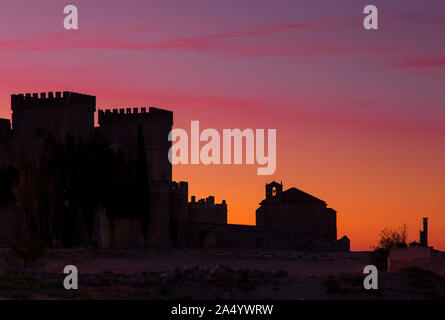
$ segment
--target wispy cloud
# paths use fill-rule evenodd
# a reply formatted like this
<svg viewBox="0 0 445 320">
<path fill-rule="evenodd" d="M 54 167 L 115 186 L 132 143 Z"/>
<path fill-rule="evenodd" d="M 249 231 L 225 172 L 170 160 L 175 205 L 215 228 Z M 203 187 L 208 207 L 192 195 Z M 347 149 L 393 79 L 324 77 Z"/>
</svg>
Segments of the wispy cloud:
<svg viewBox="0 0 445 320">
<path fill-rule="evenodd" d="M 28 39 L 0 41 L 0 50 L 16 52 L 43 51 L 86 50 L 96 50 L 155 51 L 186 51 L 242 57 L 280 56 L 295 56 L 332 53 L 339 50 L 342 46 L 334 41 L 324 40 L 299 40 L 293 32 L 300 30 L 308 30 L 314 26 L 310 24 L 284 23 L 269 23 L 258 25 L 254 28 L 216 33 L 209 33 L 178 37 L 164 37 L 160 38 L 152 35 L 153 25 L 146 28 L 132 28 L 127 30 L 128 35 L 124 36 L 120 33 L 118 37 L 99 31 L 83 31 L 51 33 Z"/>
<path fill-rule="evenodd" d="M 109 49 L 132 50 L 148 50 L 181 48 L 185 49 L 202 50 L 207 50 L 218 45 L 221 41 L 251 38 L 268 35 L 274 35 L 297 29 L 305 29 L 310 27 L 309 25 L 291 24 L 267 24 L 260 27 L 247 30 L 240 30 L 217 33 L 212 33 L 180 37 L 173 37 L 166 40 L 147 42 L 147 31 L 155 30 L 153 26 L 144 26 L 127 28 L 127 37 L 123 37 L 121 33 L 119 37 L 103 36 L 104 32 L 99 30 L 62 32 L 43 34 L 32 39 L 12 40 L 0 41 L 0 48 L 6 50 L 14 50 L 18 51 L 27 50 L 46 50 L 87 49 Z M 121 39 L 136 38 L 144 39 L 144 41 L 126 41 Z"/>
<path fill-rule="evenodd" d="M 412 26 L 413 24 L 424 25 L 439 27 L 445 27 L 445 16 L 433 15 L 421 12 L 401 11 L 399 12 L 389 12 L 384 14 L 388 21 L 397 22 L 402 22 L 408 24 Z"/>
<path fill-rule="evenodd" d="M 394 62 L 390 63 L 389 66 L 393 68 L 416 69 L 442 68 L 444 68 L 445 66 L 445 57 L 440 57 L 442 58 L 429 58 L 411 59 Z"/>
</svg>

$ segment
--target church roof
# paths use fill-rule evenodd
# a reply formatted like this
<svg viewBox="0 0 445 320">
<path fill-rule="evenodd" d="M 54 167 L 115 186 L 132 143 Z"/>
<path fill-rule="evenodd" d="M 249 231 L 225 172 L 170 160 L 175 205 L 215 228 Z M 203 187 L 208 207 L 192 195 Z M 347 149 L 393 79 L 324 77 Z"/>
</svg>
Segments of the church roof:
<svg viewBox="0 0 445 320">
<path fill-rule="evenodd" d="M 313 196 L 296 188 L 293 187 L 283 192 L 283 201 L 284 203 L 295 204 L 308 204 L 323 205 L 327 204 L 324 201 Z"/>
</svg>

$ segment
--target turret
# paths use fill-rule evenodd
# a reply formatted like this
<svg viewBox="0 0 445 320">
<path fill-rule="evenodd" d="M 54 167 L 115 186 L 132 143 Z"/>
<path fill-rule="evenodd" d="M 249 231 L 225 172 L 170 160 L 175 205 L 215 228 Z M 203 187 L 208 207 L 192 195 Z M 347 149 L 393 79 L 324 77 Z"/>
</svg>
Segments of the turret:
<svg viewBox="0 0 445 320">
<path fill-rule="evenodd" d="M 13 149 L 21 149 L 28 153 L 40 152 L 43 147 L 43 137 L 50 135 L 59 140 L 64 140 L 67 135 L 77 136 L 82 135 L 88 135 L 92 133 L 94 129 L 94 113 L 96 109 L 96 97 L 88 95 L 66 91 L 53 93 L 54 92 L 15 94 L 11 95 L 12 123 L 12 128 L 14 133 L 12 143 Z"/>
<path fill-rule="evenodd" d="M 147 108 L 143 107 L 139 109 L 137 108 L 123 108 L 115 109 L 99 110 L 99 116 L 98 121 L 101 126 L 104 125 L 121 123 L 126 122 L 141 122 L 139 121 L 157 123 L 172 126 L 173 124 L 173 113 L 170 111 L 153 107 L 149 107 L 148 113 Z"/>
<path fill-rule="evenodd" d="M 100 127 L 100 132 L 122 150 L 126 157 L 127 161 L 131 163 L 136 160 L 137 154 L 137 150 L 138 132 L 142 132 L 145 147 L 146 159 L 149 170 L 149 178 L 156 180 L 172 180 L 172 167 L 168 158 L 168 154 L 171 146 L 168 136 L 172 128 L 173 122 L 173 114 L 171 111 L 150 107 L 147 113 L 147 108 L 142 108 L 127 108 L 99 110 L 98 120 Z"/>
<path fill-rule="evenodd" d="M 97 97 L 78 93 L 66 91 L 62 92 L 48 92 L 36 93 L 14 94 L 11 95 L 11 107 L 12 111 L 35 109 L 43 109 L 63 108 L 82 109 L 92 111 L 94 112 L 96 108 L 96 98 Z"/>
</svg>

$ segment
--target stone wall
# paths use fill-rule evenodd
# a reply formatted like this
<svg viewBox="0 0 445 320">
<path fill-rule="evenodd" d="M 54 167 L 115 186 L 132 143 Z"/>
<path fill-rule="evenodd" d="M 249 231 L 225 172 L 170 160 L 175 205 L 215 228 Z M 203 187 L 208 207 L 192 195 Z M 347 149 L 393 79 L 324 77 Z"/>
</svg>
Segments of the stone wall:
<svg viewBox="0 0 445 320">
<path fill-rule="evenodd" d="M 149 223 L 145 234 L 142 234 L 142 222 L 140 218 L 134 218 L 108 217 L 105 208 L 98 208 L 95 214 L 94 231 L 93 240 L 99 248 L 159 248 L 171 246 L 170 214 L 170 181 L 162 180 L 164 181 L 153 181 L 150 186 L 151 192 L 151 203 Z"/>
<path fill-rule="evenodd" d="M 273 230 L 284 232 L 311 233 L 317 233 L 321 235 L 329 237 L 332 240 L 336 240 L 337 236 L 336 219 L 336 210 L 319 205 L 310 205 L 306 206 L 282 204 L 274 204 L 260 207 L 256 212 L 256 225 L 262 227 Z"/>
<path fill-rule="evenodd" d="M 3 168 L 7 167 L 12 165 L 12 158 L 10 150 L 10 145 L 6 144 L 0 144 L 0 169 Z"/>
<path fill-rule="evenodd" d="M 171 131 L 173 123 L 173 113 L 169 111 L 150 107 L 147 113 L 145 108 L 134 108 L 107 110 L 99 110 L 99 130 L 118 147 L 122 149 L 129 162 L 135 161 L 137 154 L 138 127 L 142 127 L 147 162 L 152 179 L 157 180 L 172 180 L 172 167 L 168 157 L 168 153 L 172 144 L 168 139 L 169 132 Z"/>
<path fill-rule="evenodd" d="M 229 224 L 225 225 L 194 223 L 181 223 L 178 228 L 180 246 L 187 247 L 206 247 L 212 243 L 216 247 L 251 248 L 284 249 L 292 249 L 306 251 L 335 252 L 340 252 L 349 251 L 349 245 L 345 246 L 344 240 L 331 240 L 316 234 L 308 234 L 280 232 L 255 226 L 239 225 L 235 225 Z"/>
<path fill-rule="evenodd" d="M 164 180 L 159 181 L 153 181 L 150 187 L 151 193 L 151 201 L 150 220 L 147 232 L 144 236 L 144 246 L 153 248 L 166 247 L 171 247 L 170 226 L 170 181 Z"/>
<path fill-rule="evenodd" d="M 53 135 L 56 139 L 63 140 L 69 134 L 74 136 L 81 135 L 87 135 L 93 133 L 94 127 L 94 114 L 96 107 L 96 98 L 92 96 L 70 92 L 56 92 L 56 94 L 50 93 L 40 93 L 12 95 L 11 100 L 13 131 L 14 132 L 12 141 L 14 150 L 23 150 L 28 153 L 33 153 L 39 151 L 43 146 L 43 137 L 49 134 Z"/>
<path fill-rule="evenodd" d="M 393 272 L 405 268 L 411 268 L 413 267 L 430 271 L 442 269 L 442 272 L 445 272 L 445 260 L 441 259 L 442 255 L 434 254 L 433 256 L 433 251 L 431 247 L 420 247 L 412 246 L 414 247 L 398 248 L 391 248 L 389 255 L 387 259 L 387 264 L 388 272 Z"/>
<path fill-rule="evenodd" d="M 143 239 L 141 231 L 141 223 L 140 219 L 134 218 L 120 218 L 116 217 L 111 219 L 106 215 L 106 210 L 103 208 L 97 208 L 95 215 L 95 219 L 93 235 L 93 240 L 96 244 L 98 248 L 106 249 L 113 248 L 118 249 L 141 248 L 143 244 Z"/>
<path fill-rule="evenodd" d="M 11 125 L 10 120 L 6 119 L 0 119 L 0 168 L 5 166 L 12 165 L 11 148 Z"/>
<path fill-rule="evenodd" d="M 170 188 L 170 214 L 172 218 L 176 221 L 188 221 L 188 210 L 187 206 L 188 202 L 188 183 L 183 181 L 179 182 L 172 182 Z"/>
<path fill-rule="evenodd" d="M 16 237 L 16 233 L 20 230 L 20 227 L 22 222 L 20 213 L 18 208 L 14 202 L 8 203 L 8 205 L 0 207 L 0 247 L 5 247 L 9 246 L 9 243 L 13 241 Z"/>
<path fill-rule="evenodd" d="M 215 204 L 213 195 L 205 199 L 201 199 L 196 202 L 194 195 L 191 200 L 188 204 L 188 222 L 199 223 L 222 224 L 227 224 L 227 205 L 224 199 L 221 204 Z"/>
<path fill-rule="evenodd" d="M 349 239 L 342 239 L 337 241 L 333 241 L 316 234 L 285 233 L 254 226 L 225 224 L 194 223 L 179 221 L 176 228 L 178 247 L 202 248 L 207 247 L 285 249 L 291 249 L 305 251 L 332 252 L 349 252 Z M 163 227 L 159 228 L 158 224 L 161 220 L 153 220 L 146 234 L 142 237 L 140 220 L 135 218 L 116 218 L 110 219 L 106 214 L 105 210 L 101 209 L 96 214 L 93 239 L 99 248 L 139 248 L 168 247 L 172 245 L 170 237 L 171 233 Z"/>
</svg>

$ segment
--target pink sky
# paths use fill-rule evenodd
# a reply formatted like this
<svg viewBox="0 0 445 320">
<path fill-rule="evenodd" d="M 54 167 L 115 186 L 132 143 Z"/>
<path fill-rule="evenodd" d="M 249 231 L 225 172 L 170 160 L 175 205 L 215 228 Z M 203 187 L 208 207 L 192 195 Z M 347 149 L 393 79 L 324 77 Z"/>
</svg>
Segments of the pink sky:
<svg viewBox="0 0 445 320">
<path fill-rule="evenodd" d="M 294 186 L 320 197 L 338 211 L 339 236 L 346 234 L 351 238 L 353 250 L 366 249 L 375 244 L 379 231 L 385 226 L 396 227 L 407 222 L 411 240 L 417 240 L 421 217 L 428 216 L 431 221 L 431 243 L 445 250 L 445 238 L 440 231 L 445 229 L 444 181 L 445 95 L 445 1 L 372 1 L 379 9 L 380 30 L 367 32 L 362 26 L 363 9 L 367 1 L 153 1 L 2 1 L 0 7 L 0 117 L 10 118 L 10 94 L 23 92 L 72 91 L 96 95 L 99 108 L 134 106 L 158 106 L 175 111 L 175 126 L 188 129 L 191 120 L 200 120 L 202 128 L 277 128 L 278 168 L 273 177 L 257 177 L 255 167 L 174 167 L 174 178 L 189 181 L 191 193 L 203 197 L 214 192 L 217 202 L 226 199 L 229 205 L 229 223 L 254 223 L 254 212 L 263 196 L 264 183 L 273 179 L 282 180 L 286 188 Z M 79 9 L 79 31 L 63 30 L 63 6 L 74 3 Z"/>
</svg>

